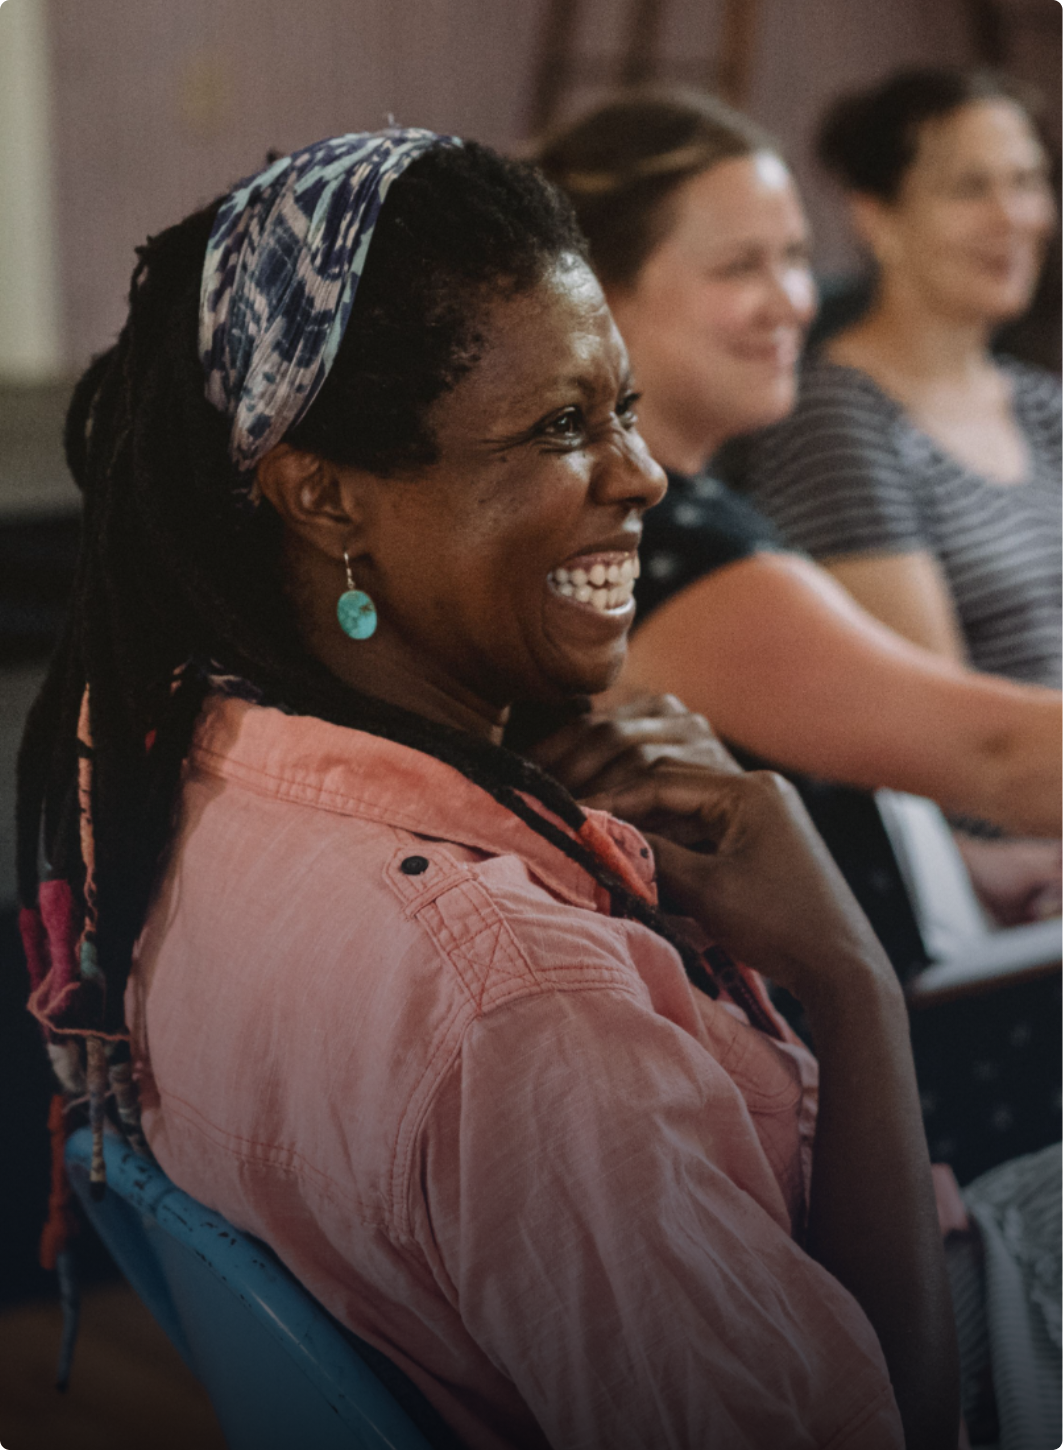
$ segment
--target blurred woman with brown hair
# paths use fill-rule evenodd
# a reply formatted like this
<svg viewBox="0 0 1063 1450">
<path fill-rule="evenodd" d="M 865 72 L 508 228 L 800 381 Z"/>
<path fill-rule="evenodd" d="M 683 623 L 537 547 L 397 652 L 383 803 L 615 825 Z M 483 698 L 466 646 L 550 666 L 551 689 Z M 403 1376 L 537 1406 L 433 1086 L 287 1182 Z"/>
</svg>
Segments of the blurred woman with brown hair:
<svg viewBox="0 0 1063 1450">
<path fill-rule="evenodd" d="M 803 372 L 798 409 L 754 448 L 750 481 L 753 496 L 791 544 L 817 557 L 869 612 L 918 644 L 962 663 L 1026 682 L 1058 687 L 1060 680 L 1061 551 L 1060 546 L 1061 399 L 1058 378 L 990 350 L 995 330 L 1026 311 L 1055 221 L 1045 153 L 1029 116 L 1010 89 L 988 76 L 930 69 L 903 72 L 832 107 L 820 131 L 820 157 L 846 188 L 856 229 L 875 262 L 875 291 L 868 312 L 833 338 Z"/>
</svg>

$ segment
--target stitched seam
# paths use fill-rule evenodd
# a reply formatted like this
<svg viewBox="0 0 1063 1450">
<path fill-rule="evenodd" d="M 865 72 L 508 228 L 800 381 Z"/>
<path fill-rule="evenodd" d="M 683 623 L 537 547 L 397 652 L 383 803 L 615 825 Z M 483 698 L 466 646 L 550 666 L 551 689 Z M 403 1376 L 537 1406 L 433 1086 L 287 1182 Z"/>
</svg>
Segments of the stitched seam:
<svg viewBox="0 0 1063 1450">
<path fill-rule="evenodd" d="M 260 766 L 247 766 L 224 753 L 205 745 L 198 745 L 190 752 L 189 759 L 217 779 L 231 781 L 263 799 L 279 800 L 309 808 L 325 809 L 335 814 L 364 819 L 405 830 L 422 840 L 447 841 L 447 835 L 426 833 L 421 820 L 416 815 L 408 815 L 392 801 L 385 805 L 308 783 L 308 778 L 276 775 Z M 551 894 L 566 902 L 586 907 L 588 903 L 586 892 L 565 884 L 552 874 L 540 875 L 542 868 L 533 861 L 528 861 L 513 844 L 492 846 L 486 844 L 475 847 L 496 856 L 517 854 L 529 870 Z M 594 909 L 601 910 L 602 889 L 595 884 Z M 224 769 L 212 768 L 213 761 L 223 763 Z M 267 789 L 262 782 L 270 782 L 277 789 Z"/>
<path fill-rule="evenodd" d="M 736 1021 L 734 1032 L 725 1054 L 719 1058 L 721 1064 L 739 1088 L 751 1111 L 767 1115 L 787 1112 L 802 1095 L 802 1086 L 799 1073 L 795 1082 L 784 1063 L 779 1065 L 787 1074 L 787 1081 L 771 1093 L 755 1087 L 744 1072 L 745 1064 L 756 1040 L 746 1034 L 753 1030 L 747 1024 Z"/>
<path fill-rule="evenodd" d="M 506 998 L 504 1002 L 494 1004 L 486 1013 L 478 1013 L 467 1020 L 450 1049 L 450 1059 L 424 1094 L 424 1100 L 415 1117 L 410 1117 L 413 1104 L 429 1073 L 427 1068 L 409 1097 L 400 1120 L 399 1138 L 409 1144 L 402 1154 L 403 1161 L 400 1165 L 398 1152 L 394 1164 L 394 1206 L 397 1232 L 407 1241 L 417 1243 L 413 1225 L 414 1202 L 418 1189 L 412 1169 L 419 1156 L 418 1148 L 425 1125 L 449 1072 L 461 1054 L 469 1031 L 484 1016 L 491 1015 L 521 998 L 548 993 L 528 982 L 525 990 Z M 548 990 L 561 993 L 598 991 L 621 992 L 638 1002 L 639 994 L 627 983 L 617 985 L 598 980 L 585 984 L 552 984 Z M 441 1054 L 446 1041 L 442 1039 L 432 1058 L 433 1063 Z"/>
<path fill-rule="evenodd" d="M 405 876 L 395 864 L 410 853 L 409 831 L 395 824 L 391 829 L 397 843 L 391 856 L 382 864 L 381 875 L 401 904 L 404 920 L 412 920 L 421 908 L 428 905 L 447 891 L 460 886 L 468 879 L 470 872 L 469 864 L 455 859 L 441 839 L 419 837 L 432 840 L 433 862 L 437 867 L 430 884 L 415 885 L 417 878 Z M 437 858 L 444 862 L 440 868 Z"/>
<path fill-rule="evenodd" d="M 306 1178 L 312 1181 L 334 1206 L 346 1210 L 352 1208 L 352 1195 L 328 1175 L 293 1148 L 248 1138 L 220 1127 L 204 1116 L 194 1106 L 178 1096 L 167 1091 L 168 1104 L 174 1104 L 173 1116 L 184 1121 L 203 1136 L 225 1150 L 235 1161 L 248 1166 L 268 1168 L 273 1173 L 292 1179 Z M 381 1221 L 366 1215 L 361 1200 L 355 1197 L 354 1204 L 359 1210 L 359 1221 L 369 1226 L 382 1227 L 386 1225 Z"/>
<path fill-rule="evenodd" d="M 488 930 L 495 933 L 495 942 L 490 961 L 482 970 L 478 1006 L 482 1013 L 484 998 L 493 975 L 496 979 L 503 971 L 508 978 L 520 980 L 519 969 L 522 964 L 537 987 L 541 984 L 540 976 L 504 918 L 480 883 L 475 883 L 470 895 L 473 910 L 482 924 L 462 943 L 467 960 L 471 955 L 470 949 Z M 498 959 L 504 955 L 504 966 Z"/>
<path fill-rule="evenodd" d="M 448 1018 L 421 1075 L 412 1086 L 399 1117 L 392 1153 L 391 1169 L 389 1175 L 391 1201 L 389 1209 L 397 1231 L 404 1239 L 413 1239 L 411 1205 L 405 1185 L 413 1180 L 412 1166 L 416 1160 L 417 1132 L 411 1117 L 413 1106 L 420 1094 L 424 1093 L 426 1104 L 414 1121 L 421 1122 L 437 1095 L 448 1070 L 460 1052 L 465 1034 L 475 1017 L 470 1018 L 452 1037 L 454 1025 L 463 1015 L 463 1005 L 459 1000 Z M 439 1059 L 445 1055 L 448 1059 L 441 1070 L 436 1070 Z M 466 990 L 466 997 L 472 1002 L 471 995 Z M 430 1082 L 434 1071 L 436 1080 Z"/>
<path fill-rule="evenodd" d="M 401 807 L 389 802 L 387 808 L 356 795 L 334 791 L 313 782 L 311 777 L 275 774 L 260 766 L 247 766 L 228 755 L 206 746 L 198 746 L 190 753 L 194 762 L 218 761 L 224 763 L 224 769 L 209 770 L 216 778 L 230 779 L 256 794 L 267 798 L 289 800 L 296 804 L 309 805 L 316 804 L 343 814 L 354 814 L 359 811 L 370 819 L 391 824 L 399 824 L 413 834 L 428 838 L 417 829 L 418 821 L 415 815 L 406 816 Z M 276 789 L 263 789 L 262 781 L 271 783 Z"/>
<path fill-rule="evenodd" d="M 425 906 L 426 915 L 420 918 L 422 927 L 446 959 L 479 1013 L 483 1011 L 483 999 L 492 974 L 499 975 L 498 958 L 504 953 L 508 961 L 501 970 L 512 979 L 522 964 L 533 985 L 541 986 L 541 979 L 507 921 L 498 910 L 483 884 L 473 878 L 454 889 L 462 891 L 463 903 L 481 924 L 474 931 L 458 931 L 444 916 L 440 905 L 441 897 Z M 468 948 L 487 930 L 496 930 L 498 935 L 496 946 L 489 962 L 481 964 L 470 961 Z M 463 972 L 451 958 L 451 950 L 461 954 L 468 964 L 467 969 L 478 978 L 478 990 L 474 993 Z M 428 906 L 434 906 L 439 928 L 427 918 Z M 442 940 L 444 932 L 453 944 L 452 948 Z"/>
</svg>

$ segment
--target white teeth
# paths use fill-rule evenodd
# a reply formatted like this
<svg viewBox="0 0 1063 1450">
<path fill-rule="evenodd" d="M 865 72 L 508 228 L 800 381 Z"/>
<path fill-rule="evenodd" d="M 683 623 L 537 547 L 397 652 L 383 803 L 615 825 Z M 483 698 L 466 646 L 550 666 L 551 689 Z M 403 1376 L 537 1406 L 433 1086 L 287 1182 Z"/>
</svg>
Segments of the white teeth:
<svg viewBox="0 0 1063 1450">
<path fill-rule="evenodd" d="M 570 568 L 560 566 L 552 571 L 550 578 L 557 593 L 603 612 L 628 606 L 631 602 L 634 581 L 639 575 L 638 556 L 633 554 L 620 561 L 607 564 L 598 561 L 586 569 L 580 567 Z"/>
</svg>

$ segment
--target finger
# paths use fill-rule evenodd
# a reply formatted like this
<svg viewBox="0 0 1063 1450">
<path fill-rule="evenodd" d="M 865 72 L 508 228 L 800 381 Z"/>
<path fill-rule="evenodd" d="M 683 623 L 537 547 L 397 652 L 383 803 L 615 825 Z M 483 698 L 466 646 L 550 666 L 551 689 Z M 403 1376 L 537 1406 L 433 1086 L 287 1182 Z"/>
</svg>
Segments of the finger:
<svg viewBox="0 0 1063 1450">
<path fill-rule="evenodd" d="M 688 716 L 692 713 L 678 697 L 672 694 L 657 695 L 653 694 L 640 694 L 609 710 L 608 715 L 616 719 L 635 719 L 642 718 Z"/>
<path fill-rule="evenodd" d="M 657 740 L 642 741 L 611 760 L 596 774 L 580 781 L 578 789 L 585 794 L 597 794 L 608 791 L 617 791 L 635 784 L 648 774 L 670 765 L 701 767 L 723 773 L 737 773 L 740 769 L 719 742 L 713 738 L 690 742 L 667 743 Z"/>
<path fill-rule="evenodd" d="M 584 791 L 607 768 L 624 757 L 628 757 L 627 771 L 634 771 L 640 762 L 636 751 L 642 750 L 641 765 L 646 770 L 663 753 L 724 768 L 738 769 L 703 719 L 685 712 L 679 715 L 618 719 L 612 716 L 574 722 L 532 751 L 532 758 L 574 791 Z"/>
<path fill-rule="evenodd" d="M 712 894 L 711 859 L 657 832 L 646 831 L 642 834 L 652 850 L 655 869 L 655 881 L 659 890 L 666 893 L 672 908 L 700 915 L 711 905 Z"/>
<path fill-rule="evenodd" d="M 745 781 L 747 777 L 663 761 L 659 769 L 625 785 L 597 792 L 581 800 L 583 806 L 605 811 L 635 824 L 660 815 L 699 816 L 708 824 L 720 816 L 729 817 L 737 807 L 736 783 Z"/>
<path fill-rule="evenodd" d="M 599 742 L 610 724 L 608 717 L 588 715 L 569 723 L 537 743 L 527 753 L 531 760 L 562 779 L 562 766 L 567 759 L 583 750 L 598 750 L 602 748 Z"/>
<path fill-rule="evenodd" d="M 537 748 L 532 757 L 542 768 L 546 769 L 574 793 L 579 792 L 613 760 L 631 748 L 627 724 L 609 719 L 586 720 L 567 727 Z"/>
<path fill-rule="evenodd" d="M 529 753 L 546 768 L 550 768 L 565 757 L 589 731 L 611 723 L 673 720 L 684 733 L 683 738 L 700 734 L 716 739 L 707 721 L 702 716 L 691 713 L 675 695 L 642 695 L 608 710 L 586 712 L 536 743 Z"/>
</svg>

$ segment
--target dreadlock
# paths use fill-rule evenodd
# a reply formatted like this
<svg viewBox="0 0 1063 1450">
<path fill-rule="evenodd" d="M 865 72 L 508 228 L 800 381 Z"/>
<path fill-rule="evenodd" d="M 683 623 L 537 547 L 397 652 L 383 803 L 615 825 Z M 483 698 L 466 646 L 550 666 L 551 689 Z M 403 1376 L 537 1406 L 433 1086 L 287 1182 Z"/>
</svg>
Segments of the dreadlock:
<svg viewBox="0 0 1063 1450">
<path fill-rule="evenodd" d="M 200 278 L 217 202 L 148 241 L 138 252 L 127 321 L 114 347 L 93 362 L 74 390 L 65 431 L 66 459 L 84 498 L 84 528 L 69 619 L 26 727 L 18 762 L 18 880 L 23 908 L 34 908 L 42 874 L 68 882 L 81 911 L 92 905 L 96 933 L 90 972 L 97 995 L 82 996 L 62 1031 L 110 1043 L 112 1076 L 124 1053 L 123 997 L 133 951 L 172 831 L 183 765 L 203 700 L 218 673 L 244 681 L 260 702 L 389 738 L 450 764 L 576 862 L 608 893 L 614 911 L 642 922 L 676 946 L 693 981 L 716 994 L 699 955 L 591 849 L 568 833 L 585 827 L 583 812 L 563 787 L 516 753 L 357 692 L 305 653 L 282 585 L 280 520 L 266 500 L 254 507 L 228 454 L 228 423 L 206 400 L 197 344 Z M 562 255 L 585 251 L 570 208 L 532 168 L 471 144 L 428 151 L 394 183 L 380 217 L 347 329 L 330 374 L 305 418 L 287 436 L 295 446 L 384 475 L 436 459 L 428 409 L 475 364 L 482 340 L 476 328 L 491 297 L 532 287 Z M 87 692 L 91 713 L 93 863 L 84 860 L 78 825 L 79 715 Z"/>
</svg>

